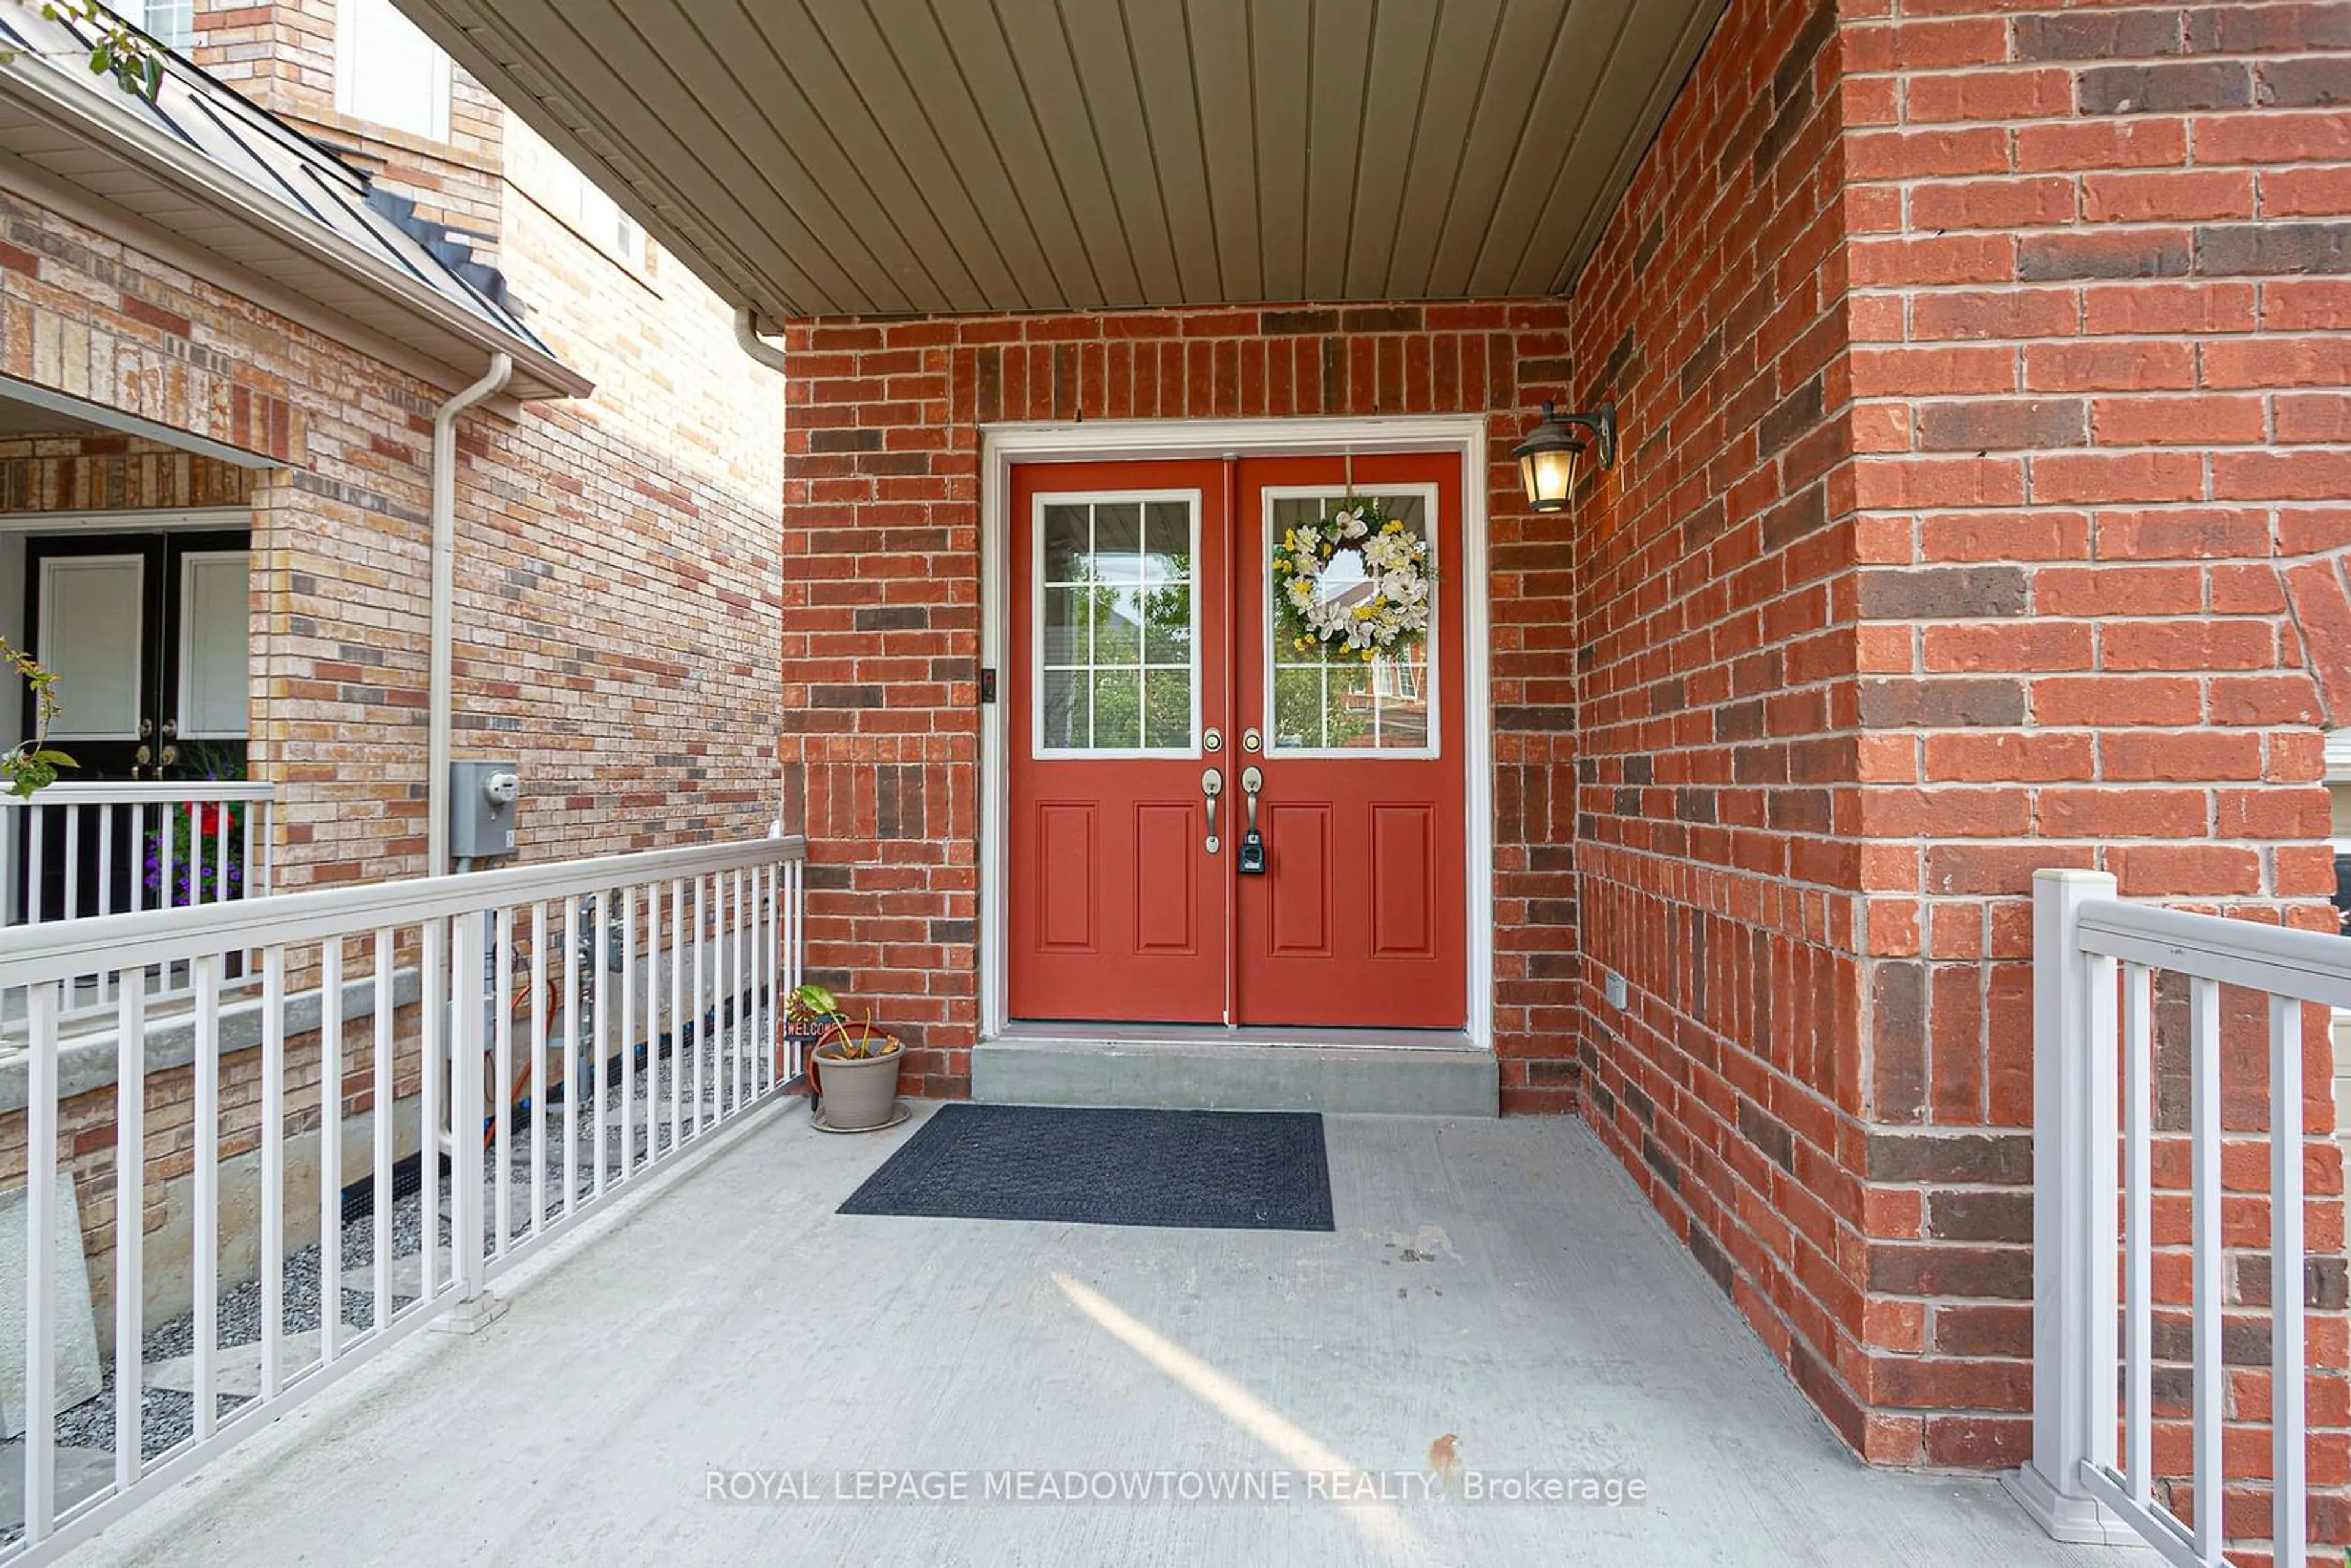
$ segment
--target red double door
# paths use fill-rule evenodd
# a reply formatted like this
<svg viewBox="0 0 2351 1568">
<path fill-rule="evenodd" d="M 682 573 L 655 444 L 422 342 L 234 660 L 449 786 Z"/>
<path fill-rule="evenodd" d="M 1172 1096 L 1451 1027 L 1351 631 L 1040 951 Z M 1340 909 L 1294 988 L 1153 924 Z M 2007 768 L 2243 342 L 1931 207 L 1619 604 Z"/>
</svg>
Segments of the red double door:
<svg viewBox="0 0 2351 1568">
<path fill-rule="evenodd" d="M 1467 953 L 1460 461 L 1417 455 L 1029 465 L 1016 467 L 1011 490 L 1008 893 L 1009 1012 L 1016 1019 L 1453 1029 L 1465 1025 Z M 1272 544 L 1338 509 L 1351 486 L 1428 543 L 1435 607 L 1427 637 L 1406 655 L 1367 660 L 1276 632 Z M 1320 587 L 1327 594 L 1364 591 L 1343 558 Z M 1253 806 L 1264 870 L 1242 870 Z"/>
</svg>

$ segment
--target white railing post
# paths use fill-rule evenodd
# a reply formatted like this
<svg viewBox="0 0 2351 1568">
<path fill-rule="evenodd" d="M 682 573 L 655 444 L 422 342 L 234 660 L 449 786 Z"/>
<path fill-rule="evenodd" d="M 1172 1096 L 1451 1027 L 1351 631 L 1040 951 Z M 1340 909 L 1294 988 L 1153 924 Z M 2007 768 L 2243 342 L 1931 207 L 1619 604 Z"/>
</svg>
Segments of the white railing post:
<svg viewBox="0 0 2351 1568">
<path fill-rule="evenodd" d="M 2078 926 L 2085 904 L 2115 899 L 2117 883 L 2110 874 L 2079 870 L 2042 870 L 2034 875 L 2034 1155 L 2033 1433 L 2032 1458 L 2006 1481 L 2012 1492 L 2053 1539 L 2086 1542 L 2127 1542 L 2137 1537 L 2095 1499 L 2084 1483 L 2085 1466 L 2112 1463 L 2116 1432 L 2117 1064 L 2115 961 L 2083 952 Z"/>
</svg>

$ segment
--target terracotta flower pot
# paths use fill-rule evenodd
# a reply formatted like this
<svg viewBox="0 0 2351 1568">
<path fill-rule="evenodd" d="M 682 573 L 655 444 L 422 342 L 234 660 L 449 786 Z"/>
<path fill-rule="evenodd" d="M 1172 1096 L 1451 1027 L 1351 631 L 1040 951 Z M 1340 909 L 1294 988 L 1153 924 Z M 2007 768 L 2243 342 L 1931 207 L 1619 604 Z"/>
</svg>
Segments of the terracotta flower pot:
<svg viewBox="0 0 2351 1568">
<path fill-rule="evenodd" d="M 834 1046 L 821 1046 L 810 1057 L 811 1067 L 820 1064 L 822 1114 L 828 1125 L 838 1132 L 876 1129 L 889 1123 L 895 1113 L 900 1066 L 904 1054 L 903 1046 L 883 1055 L 852 1058 L 833 1054 Z"/>
</svg>

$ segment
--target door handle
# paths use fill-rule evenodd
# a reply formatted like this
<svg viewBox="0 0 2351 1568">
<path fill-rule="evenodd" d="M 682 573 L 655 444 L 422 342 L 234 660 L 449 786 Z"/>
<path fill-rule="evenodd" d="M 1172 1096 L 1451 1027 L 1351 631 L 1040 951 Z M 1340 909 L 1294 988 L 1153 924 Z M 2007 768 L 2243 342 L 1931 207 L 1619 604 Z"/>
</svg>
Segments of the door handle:
<svg viewBox="0 0 2351 1568">
<path fill-rule="evenodd" d="M 1246 808 L 1246 831 L 1239 847 L 1237 874 L 1264 875 L 1268 869 L 1266 846 L 1258 826 L 1259 800 L 1264 782 L 1261 769 L 1253 765 L 1243 769 L 1241 779 Z"/>
<path fill-rule="evenodd" d="M 1220 852 L 1221 842 L 1217 830 L 1218 800 L 1224 787 L 1223 776 L 1217 768 L 1212 767 L 1203 770 L 1201 785 L 1206 800 L 1207 834 L 1205 847 L 1207 852 L 1213 855 Z"/>
<path fill-rule="evenodd" d="M 175 765 L 179 758 L 179 749 L 176 745 L 167 744 L 162 748 L 161 762 L 162 766 Z"/>
</svg>

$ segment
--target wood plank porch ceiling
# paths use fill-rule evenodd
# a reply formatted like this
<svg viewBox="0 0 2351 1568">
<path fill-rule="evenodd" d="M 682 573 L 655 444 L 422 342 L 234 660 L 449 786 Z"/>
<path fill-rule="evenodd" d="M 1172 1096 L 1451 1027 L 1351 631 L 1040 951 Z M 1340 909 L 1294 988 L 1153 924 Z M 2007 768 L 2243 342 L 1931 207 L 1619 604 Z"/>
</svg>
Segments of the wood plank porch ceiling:
<svg viewBox="0 0 2351 1568">
<path fill-rule="evenodd" d="M 724 296 L 773 320 L 810 315 L 950 313 L 1300 300 L 1438 298 L 1559 292 L 1588 253 L 1725 0 L 397 0 L 404 11 Z"/>
</svg>

